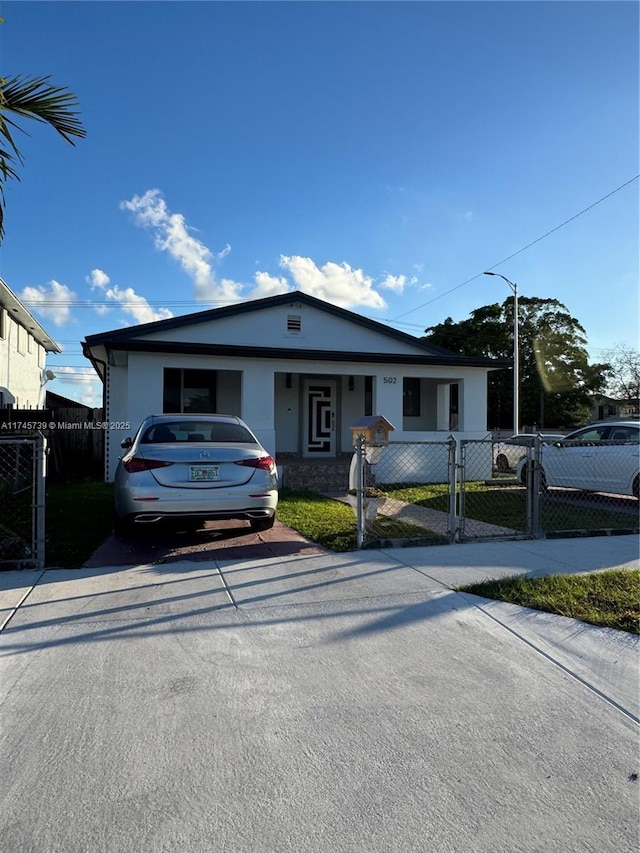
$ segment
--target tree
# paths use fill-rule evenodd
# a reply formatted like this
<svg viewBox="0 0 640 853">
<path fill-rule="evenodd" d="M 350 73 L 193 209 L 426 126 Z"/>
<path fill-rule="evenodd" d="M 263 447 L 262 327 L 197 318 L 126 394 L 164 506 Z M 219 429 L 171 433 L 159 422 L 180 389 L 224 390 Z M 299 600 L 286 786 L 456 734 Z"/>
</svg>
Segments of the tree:
<svg viewBox="0 0 640 853">
<path fill-rule="evenodd" d="M 640 353 L 624 343 L 619 343 L 604 354 L 608 364 L 606 392 L 614 399 L 628 403 L 636 407 L 637 412 L 640 408 Z"/>
<path fill-rule="evenodd" d="M 541 429 L 549 426 L 569 428 L 584 423 L 591 409 L 591 395 L 601 392 L 605 385 L 607 364 L 589 365 L 585 330 L 559 300 L 534 297 L 519 297 L 520 415 L 520 422 Z M 465 355 L 504 358 L 513 358 L 513 297 L 508 297 L 504 303 L 487 305 L 473 311 L 469 319 L 457 322 L 448 317 L 443 323 L 426 329 L 425 341 Z M 490 372 L 488 382 L 488 421 L 491 428 L 508 428 L 513 422 L 513 375 L 509 369 Z"/>
<path fill-rule="evenodd" d="M 6 79 L 0 77 L 0 244 L 4 235 L 5 182 L 10 179 L 20 180 L 17 170 L 18 164 L 23 164 L 23 157 L 14 139 L 14 131 L 23 129 L 8 114 L 22 118 L 27 118 L 48 124 L 68 142 L 74 146 L 73 137 L 85 138 L 86 133 L 74 108 L 77 104 L 76 96 L 65 88 L 53 85 L 49 76 L 39 77 L 26 77 L 19 75 Z"/>
</svg>

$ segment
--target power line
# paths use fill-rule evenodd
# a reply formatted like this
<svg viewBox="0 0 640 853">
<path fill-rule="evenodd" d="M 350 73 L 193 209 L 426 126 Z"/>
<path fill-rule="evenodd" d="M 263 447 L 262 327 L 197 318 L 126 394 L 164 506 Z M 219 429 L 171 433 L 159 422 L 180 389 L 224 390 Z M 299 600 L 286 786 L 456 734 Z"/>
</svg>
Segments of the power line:
<svg viewBox="0 0 640 853">
<path fill-rule="evenodd" d="M 502 260 L 484 269 L 490 271 L 503 264 L 560 229 L 624 188 L 640 177 L 640 174 L 635 176 L 607 194 L 583 209 L 563 222 Z M 457 290 L 481 277 L 484 273 L 484 271 L 477 274 L 458 285 L 426 302 L 407 311 L 394 318 L 386 320 L 388 322 L 393 322 L 414 312 Z"/>
</svg>

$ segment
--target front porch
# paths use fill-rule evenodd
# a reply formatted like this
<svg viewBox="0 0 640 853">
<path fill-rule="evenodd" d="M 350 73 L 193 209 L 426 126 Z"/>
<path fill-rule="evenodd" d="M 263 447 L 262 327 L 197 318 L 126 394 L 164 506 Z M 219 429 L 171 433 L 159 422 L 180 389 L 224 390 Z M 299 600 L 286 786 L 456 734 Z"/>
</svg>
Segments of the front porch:
<svg viewBox="0 0 640 853">
<path fill-rule="evenodd" d="M 311 491 L 330 494 L 334 493 L 344 494 L 348 491 L 349 471 L 352 458 L 352 453 L 340 453 L 335 458 L 315 459 L 304 459 L 294 453 L 282 453 L 277 455 L 276 460 L 280 477 L 280 487 L 301 491 Z"/>
</svg>

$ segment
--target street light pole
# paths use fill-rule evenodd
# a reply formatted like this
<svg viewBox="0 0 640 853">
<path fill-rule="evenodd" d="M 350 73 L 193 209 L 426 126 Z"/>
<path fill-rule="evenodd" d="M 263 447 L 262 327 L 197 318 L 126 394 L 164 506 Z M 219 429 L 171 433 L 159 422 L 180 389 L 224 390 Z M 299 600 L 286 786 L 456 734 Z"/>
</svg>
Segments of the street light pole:
<svg viewBox="0 0 640 853">
<path fill-rule="evenodd" d="M 518 289 L 517 284 L 511 281 L 504 276 L 498 273 L 487 271 L 484 275 L 497 276 L 503 279 L 510 287 L 514 295 L 514 314 L 513 347 L 514 377 L 513 382 L 513 405 L 514 409 L 513 418 L 513 428 L 514 434 L 519 434 L 519 320 L 518 297 Z"/>
</svg>

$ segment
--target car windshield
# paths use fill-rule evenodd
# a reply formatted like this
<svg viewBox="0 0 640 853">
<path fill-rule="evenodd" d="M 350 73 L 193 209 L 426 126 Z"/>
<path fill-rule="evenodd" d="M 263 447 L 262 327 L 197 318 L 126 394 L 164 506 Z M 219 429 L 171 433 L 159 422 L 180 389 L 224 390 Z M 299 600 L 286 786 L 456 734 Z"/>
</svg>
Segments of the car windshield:
<svg viewBox="0 0 640 853">
<path fill-rule="evenodd" d="M 233 422 L 197 421 L 182 421 L 176 420 L 153 424 L 145 432 L 141 440 L 142 443 L 197 442 L 232 443 L 244 443 L 255 444 L 256 440 L 244 426 Z"/>
</svg>

